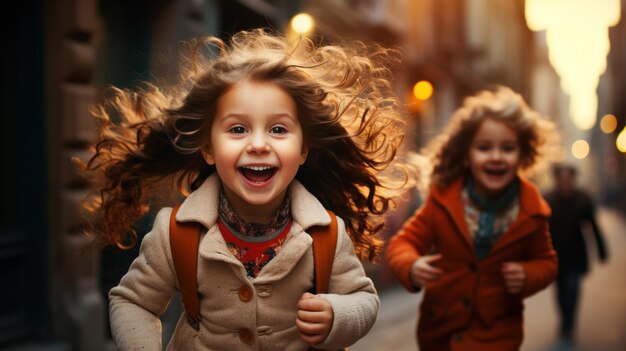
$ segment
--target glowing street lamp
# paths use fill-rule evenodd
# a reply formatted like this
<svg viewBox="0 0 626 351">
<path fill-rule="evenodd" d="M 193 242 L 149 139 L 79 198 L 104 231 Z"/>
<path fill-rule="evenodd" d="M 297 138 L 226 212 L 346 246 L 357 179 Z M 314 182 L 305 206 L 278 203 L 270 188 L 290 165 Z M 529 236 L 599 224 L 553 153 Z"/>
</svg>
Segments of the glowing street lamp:
<svg viewBox="0 0 626 351">
<path fill-rule="evenodd" d="M 413 88 L 413 94 L 417 99 L 421 101 L 425 101 L 431 98 L 433 94 L 434 89 L 432 84 L 427 81 L 423 80 L 416 83 Z"/>
</svg>

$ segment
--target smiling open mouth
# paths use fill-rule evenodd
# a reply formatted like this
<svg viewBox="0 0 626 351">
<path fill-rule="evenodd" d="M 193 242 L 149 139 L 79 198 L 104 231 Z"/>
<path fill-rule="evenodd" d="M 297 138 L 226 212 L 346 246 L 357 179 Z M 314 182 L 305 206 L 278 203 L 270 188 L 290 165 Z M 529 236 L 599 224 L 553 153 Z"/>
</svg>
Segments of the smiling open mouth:
<svg viewBox="0 0 626 351">
<path fill-rule="evenodd" d="M 262 183 L 267 181 L 271 179 L 278 169 L 277 167 L 263 166 L 246 166 L 244 167 L 239 167 L 239 170 L 245 179 L 253 183 Z"/>
<path fill-rule="evenodd" d="M 499 169 L 495 170 L 493 169 L 489 170 L 489 169 L 484 171 L 491 176 L 501 176 L 507 173 L 506 169 Z"/>
</svg>

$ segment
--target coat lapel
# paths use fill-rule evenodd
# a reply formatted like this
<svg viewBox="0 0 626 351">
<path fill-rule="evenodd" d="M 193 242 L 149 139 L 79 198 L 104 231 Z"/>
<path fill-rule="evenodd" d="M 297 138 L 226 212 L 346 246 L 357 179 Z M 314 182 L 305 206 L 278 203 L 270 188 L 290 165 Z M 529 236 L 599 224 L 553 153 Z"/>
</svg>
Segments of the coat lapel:
<svg viewBox="0 0 626 351">
<path fill-rule="evenodd" d="M 224 239 L 219 230 L 218 226 L 215 225 L 210 228 L 206 234 L 201 240 L 199 248 L 200 257 L 209 260 L 221 261 L 241 267 L 245 276 L 245 271 L 242 263 L 229 251 Z"/>
<path fill-rule="evenodd" d="M 550 216 L 550 209 L 538 190 L 531 182 L 520 176 L 519 175 L 520 187 L 520 211 L 517 218 L 497 242 L 492 246 L 491 252 L 495 251 L 537 230 L 535 223 L 532 222 L 533 217 L 538 216 L 546 218 Z M 460 234 L 471 249 L 474 250 L 474 246 L 472 238 L 469 232 L 465 218 L 465 211 L 461 197 L 461 193 L 464 183 L 461 177 L 445 189 L 441 190 L 434 186 L 430 189 L 433 197 L 446 211 Z"/>
<path fill-rule="evenodd" d="M 328 225 L 331 220 L 323 205 L 295 179 L 290 185 L 289 192 L 291 203 L 291 212 L 293 219 L 293 223 L 284 245 L 278 254 L 264 267 L 256 278 L 257 283 L 280 279 L 287 275 L 301 258 L 311 248 L 312 238 L 305 231 L 310 227 L 320 225 Z M 208 229 L 207 233 L 201 239 L 199 250 L 200 257 L 204 259 L 227 262 L 238 267 L 244 276 L 246 275 L 243 265 L 228 249 L 217 225 L 219 194 L 221 183 L 217 174 L 212 174 L 201 186 L 187 197 L 181 206 L 175 219 L 182 222 L 198 222 Z"/>
<path fill-rule="evenodd" d="M 259 273 L 255 280 L 255 284 L 264 284 L 282 279 L 292 271 L 296 265 L 309 250 L 312 244 L 312 240 L 311 236 L 305 233 L 300 226 L 294 223 L 288 235 L 288 239 L 279 252 Z"/>
<path fill-rule="evenodd" d="M 539 217 L 548 218 L 552 212 L 549 207 L 534 184 L 522 177 L 519 177 L 520 185 L 520 195 L 519 193 L 520 210 L 517 219 L 511 224 L 507 230 L 495 244 L 491 251 L 495 251 L 504 247 L 538 230 L 536 222 L 532 219 Z"/>
<path fill-rule="evenodd" d="M 207 228 L 211 228 L 216 224 L 218 216 L 219 198 L 219 194 L 221 186 L 217 173 L 214 173 L 207 178 L 199 188 L 194 191 L 184 200 L 176 216 L 176 220 L 180 222 L 196 222 L 200 223 Z"/>
<path fill-rule="evenodd" d="M 298 181 L 295 180 L 291 183 L 289 191 L 291 203 L 291 214 L 293 218 L 293 223 L 284 245 L 279 252 L 259 273 L 255 279 L 255 283 L 265 283 L 278 280 L 284 277 L 292 271 L 301 259 L 310 249 L 313 240 L 311 236 L 305 232 L 309 227 L 320 225 L 328 225 L 331 220 L 328 213 L 320 202 Z"/>
<path fill-rule="evenodd" d="M 457 229 L 458 233 L 462 236 L 464 240 L 472 251 L 474 250 L 474 246 L 465 218 L 465 211 L 461 197 L 461 192 L 463 185 L 463 181 L 461 177 L 455 181 L 445 189 L 441 190 L 435 186 L 431 187 L 431 192 L 434 198 L 445 210 L 451 219 Z"/>
</svg>

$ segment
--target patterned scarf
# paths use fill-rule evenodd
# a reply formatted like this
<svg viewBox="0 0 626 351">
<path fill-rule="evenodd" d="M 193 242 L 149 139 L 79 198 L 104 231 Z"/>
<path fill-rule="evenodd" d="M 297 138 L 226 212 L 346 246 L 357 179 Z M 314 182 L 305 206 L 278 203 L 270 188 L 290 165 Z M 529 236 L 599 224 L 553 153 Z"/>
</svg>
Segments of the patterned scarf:
<svg viewBox="0 0 626 351">
<path fill-rule="evenodd" d="M 474 243 L 477 255 L 479 260 L 484 258 L 490 250 L 492 245 L 492 238 L 494 230 L 494 219 L 496 213 L 509 207 L 517 197 L 519 192 L 519 180 L 516 178 L 508 185 L 500 196 L 494 199 L 481 197 L 476 193 L 474 180 L 470 174 L 466 179 L 466 185 L 468 193 L 472 201 L 479 206 L 481 210 L 478 223 L 478 229 L 474 237 Z"/>
<path fill-rule="evenodd" d="M 261 223 L 247 223 L 242 219 L 239 216 L 229 202 L 224 193 L 221 189 L 219 200 L 219 215 L 223 222 L 227 224 L 236 232 L 249 237 L 259 237 L 270 236 L 283 229 L 291 219 L 290 204 L 290 198 L 288 193 L 286 195 L 284 200 L 277 212 L 275 217 L 265 224 Z"/>
</svg>

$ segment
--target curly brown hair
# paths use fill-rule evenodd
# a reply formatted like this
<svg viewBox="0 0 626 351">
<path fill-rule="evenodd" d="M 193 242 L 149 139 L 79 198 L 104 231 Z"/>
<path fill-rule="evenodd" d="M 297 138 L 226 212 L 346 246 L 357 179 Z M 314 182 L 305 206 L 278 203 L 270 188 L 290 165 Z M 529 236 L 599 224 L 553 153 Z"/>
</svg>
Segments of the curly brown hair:
<svg viewBox="0 0 626 351">
<path fill-rule="evenodd" d="M 539 156 L 543 154 L 542 147 L 546 144 L 550 134 L 554 132 L 554 124 L 529 107 L 522 97 L 511 89 L 503 86 L 498 86 L 493 89 L 481 91 L 465 99 L 461 107 L 454 112 L 444 132 L 427 146 L 426 153 L 430 155 L 432 163 L 431 183 L 440 188 L 445 188 L 457 178 L 465 176 L 469 170 L 466 161 L 472 140 L 485 119 L 490 118 L 504 123 L 517 133 L 520 150 L 520 169 L 529 170 L 536 163 Z"/>
<path fill-rule="evenodd" d="M 156 189 L 177 189 L 184 195 L 196 189 L 216 169 L 204 161 L 200 150 L 207 142 L 218 99 L 230 86 L 245 79 L 276 84 L 286 91 L 295 101 L 308 153 L 306 161 L 295 176 L 327 209 L 333 211 L 344 220 L 358 256 L 374 261 L 380 254 L 383 243 L 376 235 L 382 228 L 382 216 L 393 202 L 391 192 L 406 183 L 406 176 L 398 177 L 402 172 L 388 172 L 395 163 L 395 156 L 403 137 L 403 123 L 398 101 L 390 87 L 391 73 L 388 67 L 399 60 L 396 51 L 380 47 L 370 48 L 363 44 L 346 47 L 328 45 L 317 47 L 308 39 L 288 40 L 281 36 L 260 29 L 233 34 L 228 46 L 215 36 L 189 42 L 189 56 L 179 84 L 167 90 L 150 83 L 140 91 L 130 91 L 113 88 L 113 95 L 102 103 L 95 112 L 101 123 L 101 137 L 95 146 L 95 155 L 86 163 L 77 162 L 93 184 L 94 196 L 83 204 L 85 208 L 100 215 L 93 220 L 93 229 L 102 243 L 128 247 L 135 246 L 136 235 L 132 225 L 149 210 L 148 201 Z"/>
</svg>

